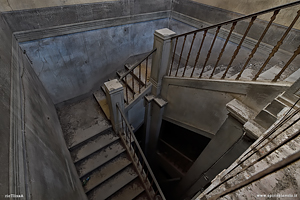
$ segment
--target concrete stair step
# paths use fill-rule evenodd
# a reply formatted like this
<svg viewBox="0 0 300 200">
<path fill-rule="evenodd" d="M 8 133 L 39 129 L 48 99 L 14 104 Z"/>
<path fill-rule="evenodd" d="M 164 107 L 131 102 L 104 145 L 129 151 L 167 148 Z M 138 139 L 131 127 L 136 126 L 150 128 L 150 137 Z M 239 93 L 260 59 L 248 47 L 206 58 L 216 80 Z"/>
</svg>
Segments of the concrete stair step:
<svg viewBox="0 0 300 200">
<path fill-rule="evenodd" d="M 96 100 L 100 106 L 108 120 L 110 120 L 110 112 L 106 97 L 105 93 L 103 91 L 99 90 L 94 93 L 93 94 Z"/>
<path fill-rule="evenodd" d="M 110 128 L 109 128 L 98 135 L 92 138 L 87 142 L 76 148 L 71 151 L 71 155 L 73 159 L 74 163 L 75 163 L 81 160 L 95 152 L 105 147 L 115 141 L 119 139 L 118 135 Z"/>
<path fill-rule="evenodd" d="M 137 178 L 130 183 L 120 190 L 115 194 L 109 198 L 107 199 L 110 200 L 131 200 L 138 196 L 145 191 L 139 178 Z"/>
<path fill-rule="evenodd" d="M 209 78 L 213 70 L 214 69 L 211 69 L 203 73 L 201 78 Z"/>
<path fill-rule="evenodd" d="M 138 177 L 138 176 L 134 170 L 131 166 L 128 166 L 117 174 L 106 181 L 102 184 L 95 188 L 95 189 L 88 193 L 88 199 L 93 200 L 103 200 L 108 198 L 125 186 Z"/>
<path fill-rule="evenodd" d="M 113 127 L 106 122 L 104 121 L 101 122 L 94 125 L 90 127 L 85 129 L 80 129 L 82 128 L 77 129 L 72 138 L 71 137 L 68 143 L 68 149 L 70 149 L 74 148 L 82 143 L 95 136 L 109 128 Z"/>
<path fill-rule="evenodd" d="M 273 80 L 276 75 L 280 72 L 281 68 L 282 67 L 276 66 L 274 66 L 272 67 L 261 74 L 260 75 L 257 79 L 258 81 Z"/>
<path fill-rule="evenodd" d="M 137 197 L 133 199 L 135 200 L 149 200 L 149 198 L 146 193 L 147 192 L 142 192 L 144 193 L 142 193 Z"/>
<path fill-rule="evenodd" d="M 277 117 L 275 116 L 271 113 L 266 110 L 262 110 L 255 118 L 254 121 L 256 122 L 264 128 L 267 129 L 273 124 L 274 124 L 275 121 L 277 121 Z"/>
<path fill-rule="evenodd" d="M 121 144 L 119 140 L 118 140 L 106 147 L 101 149 L 102 150 L 98 151 L 91 155 L 87 158 L 75 164 L 79 177 L 81 178 L 99 167 L 100 166 L 104 164 L 110 160 L 114 158 L 125 151 L 125 149 Z"/>
<path fill-rule="evenodd" d="M 226 104 L 226 109 L 238 120 L 242 123 L 245 124 L 248 120 L 252 120 L 255 116 L 256 113 L 250 108 L 238 100 L 237 99 L 233 99 L 233 100 Z"/>
<path fill-rule="evenodd" d="M 126 153 L 124 152 L 115 158 L 111 160 L 107 163 L 103 165 L 91 173 L 81 179 L 85 179 L 88 177 L 90 178 L 86 185 L 84 187 L 84 191 L 87 193 L 113 176 L 131 164 L 131 162 L 127 157 Z"/>
<path fill-rule="evenodd" d="M 282 110 L 283 109 L 287 106 L 285 105 L 276 99 L 274 99 L 271 103 L 266 106 L 265 109 L 266 110 L 275 116 L 279 116 L 278 115 Z"/>
<path fill-rule="evenodd" d="M 252 120 L 250 120 L 246 122 L 243 126 L 243 128 L 244 128 L 246 132 L 249 137 L 256 140 L 257 139 L 266 131 L 266 129 L 259 125 L 259 124 Z"/>
<path fill-rule="evenodd" d="M 250 68 L 246 68 L 243 72 L 239 80 L 252 80 L 255 74 L 255 71 L 254 70 Z M 239 72 L 234 75 L 228 78 L 230 80 L 235 80 L 238 75 L 240 72 Z"/>
<path fill-rule="evenodd" d="M 297 70 L 285 79 L 282 81 L 287 82 L 289 82 L 294 83 L 298 78 L 299 80 L 300 74 L 300 69 Z"/>
</svg>

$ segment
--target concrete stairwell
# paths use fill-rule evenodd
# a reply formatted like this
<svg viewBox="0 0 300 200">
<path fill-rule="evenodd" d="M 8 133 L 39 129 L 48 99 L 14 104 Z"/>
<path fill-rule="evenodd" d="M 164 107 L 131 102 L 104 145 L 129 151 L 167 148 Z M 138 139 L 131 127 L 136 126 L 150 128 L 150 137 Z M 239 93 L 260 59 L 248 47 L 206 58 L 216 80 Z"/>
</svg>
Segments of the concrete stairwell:
<svg viewBox="0 0 300 200">
<path fill-rule="evenodd" d="M 109 122 L 106 118 L 93 97 L 89 97 L 76 103 L 58 108 L 58 111 L 66 142 L 78 173 L 78 177 L 83 184 L 83 187 L 88 199 L 94 200 L 109 199 L 120 200 L 143 199 L 148 199 L 140 179 L 134 168 L 129 156 L 118 134 L 113 131 Z"/>
</svg>

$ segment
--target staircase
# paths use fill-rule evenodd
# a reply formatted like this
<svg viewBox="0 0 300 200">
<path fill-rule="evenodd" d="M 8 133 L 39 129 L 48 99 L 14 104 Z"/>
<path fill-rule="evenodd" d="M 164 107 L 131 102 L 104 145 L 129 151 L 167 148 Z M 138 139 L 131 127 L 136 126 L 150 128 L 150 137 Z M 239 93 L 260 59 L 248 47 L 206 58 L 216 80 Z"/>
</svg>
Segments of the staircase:
<svg viewBox="0 0 300 200">
<path fill-rule="evenodd" d="M 297 184 L 300 162 L 299 163 L 300 153 L 300 134 L 299 130 L 300 126 L 299 121 L 300 117 L 299 112 L 299 106 L 295 100 L 289 99 L 286 95 L 281 94 L 272 101 L 263 111 L 278 117 L 268 130 L 263 133 L 250 148 L 243 153 L 230 167 L 222 172 L 215 178 L 207 189 L 199 195 L 196 195 L 193 199 L 199 200 L 206 199 L 233 198 L 242 195 L 243 199 L 254 199 L 272 197 L 271 195 L 282 194 L 286 195 L 291 194 L 289 197 L 296 199 L 299 191 Z"/>
<path fill-rule="evenodd" d="M 58 109 L 60 120 L 65 136 L 66 142 L 78 174 L 78 178 L 82 181 L 85 193 L 90 200 L 112 199 L 116 200 L 149 199 L 146 194 L 145 190 L 140 178 L 133 165 L 132 161 L 121 140 L 119 135 L 114 132 L 110 124 L 99 107 L 96 101 L 91 97 L 76 103 Z"/>
</svg>

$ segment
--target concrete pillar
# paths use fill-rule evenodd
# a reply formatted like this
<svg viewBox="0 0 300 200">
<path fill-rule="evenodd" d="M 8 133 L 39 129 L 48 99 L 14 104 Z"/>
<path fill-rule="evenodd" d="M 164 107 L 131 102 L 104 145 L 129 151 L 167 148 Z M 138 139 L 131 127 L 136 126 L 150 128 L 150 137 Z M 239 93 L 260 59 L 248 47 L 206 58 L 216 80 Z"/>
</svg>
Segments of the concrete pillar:
<svg viewBox="0 0 300 200">
<path fill-rule="evenodd" d="M 145 149 L 147 153 L 147 157 L 150 164 L 154 171 L 155 169 L 156 171 L 156 166 L 157 162 L 155 161 L 156 157 L 157 145 L 159 137 L 162 120 L 165 106 L 167 105 L 167 102 L 160 98 L 154 98 L 151 102 L 151 107 L 150 116 L 147 120 L 148 124 L 147 123 L 148 128 L 148 132 L 146 134 L 147 142 L 145 145 Z"/>
<path fill-rule="evenodd" d="M 121 127 L 122 119 L 120 114 L 116 106 L 118 102 L 122 111 L 124 111 L 124 96 L 123 87 L 117 79 L 115 79 L 104 83 L 106 93 L 107 101 L 109 108 L 111 117 L 111 121 L 113 128 L 116 131 L 114 132 L 118 132 Z"/>
<path fill-rule="evenodd" d="M 149 95 L 144 97 L 145 99 L 145 105 L 144 128 L 144 152 L 147 157 L 148 157 L 149 150 L 148 146 L 149 142 L 150 129 L 151 119 L 151 113 L 152 103 L 154 99 L 154 95 Z"/>
<path fill-rule="evenodd" d="M 154 41 L 153 48 L 157 48 L 157 50 L 153 56 L 152 61 L 152 66 L 150 80 L 153 86 L 151 91 L 154 96 L 158 96 L 160 94 L 161 88 L 162 78 L 166 75 L 170 65 L 171 55 L 172 57 L 172 51 L 171 53 L 172 48 L 171 37 L 176 35 L 176 33 L 167 28 L 163 28 L 165 29 L 156 30 L 154 34 Z"/>
</svg>

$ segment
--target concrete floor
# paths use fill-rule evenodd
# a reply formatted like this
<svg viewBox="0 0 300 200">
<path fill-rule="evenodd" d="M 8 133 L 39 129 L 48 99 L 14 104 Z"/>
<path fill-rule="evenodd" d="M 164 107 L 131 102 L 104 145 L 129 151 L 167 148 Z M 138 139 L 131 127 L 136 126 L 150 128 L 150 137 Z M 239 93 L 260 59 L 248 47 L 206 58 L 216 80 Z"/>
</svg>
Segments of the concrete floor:
<svg viewBox="0 0 300 200">
<path fill-rule="evenodd" d="M 57 108 L 57 111 L 60 121 L 66 143 L 69 148 L 73 146 L 76 142 L 80 142 L 84 137 L 82 134 L 88 135 L 90 129 L 99 129 L 98 133 L 105 129 L 111 127 L 110 122 L 106 118 L 98 103 L 92 95 L 91 95 L 86 98 L 77 102 Z"/>
</svg>

